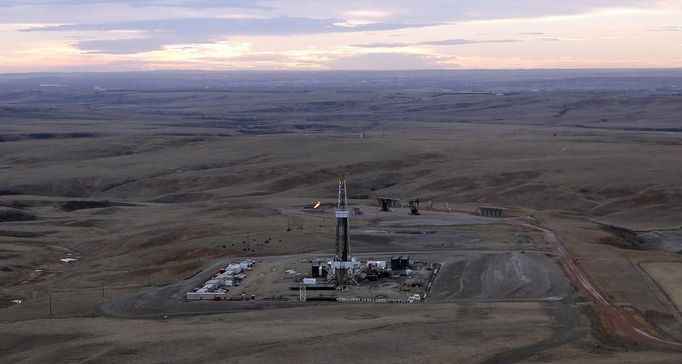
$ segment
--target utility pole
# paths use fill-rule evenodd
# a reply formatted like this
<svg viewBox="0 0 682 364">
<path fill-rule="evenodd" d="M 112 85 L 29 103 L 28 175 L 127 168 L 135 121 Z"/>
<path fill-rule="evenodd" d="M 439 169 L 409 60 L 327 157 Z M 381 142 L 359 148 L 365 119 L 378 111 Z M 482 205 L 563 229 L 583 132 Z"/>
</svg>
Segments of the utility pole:
<svg viewBox="0 0 682 364">
<path fill-rule="evenodd" d="M 50 292 L 49 297 L 49 317 L 50 319 L 53 318 L 52 303 L 52 295 Z"/>
<path fill-rule="evenodd" d="M 101 280 L 101 295 L 103 299 L 104 297 L 104 282 L 102 278 Z"/>
</svg>

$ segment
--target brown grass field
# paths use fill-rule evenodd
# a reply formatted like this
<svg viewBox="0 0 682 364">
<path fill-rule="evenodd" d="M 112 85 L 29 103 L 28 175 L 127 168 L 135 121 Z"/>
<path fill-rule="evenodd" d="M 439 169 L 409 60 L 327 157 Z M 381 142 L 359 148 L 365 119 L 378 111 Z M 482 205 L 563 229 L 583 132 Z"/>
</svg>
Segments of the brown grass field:
<svg viewBox="0 0 682 364">
<path fill-rule="evenodd" d="M 532 217 L 559 237 L 596 286 L 616 304 L 626 308 L 661 337 L 682 341 L 680 272 L 682 244 L 674 238 L 661 250 L 646 237 L 652 232 L 682 229 L 682 99 L 678 93 L 582 91 L 462 94 L 412 90 L 368 90 L 349 92 L 326 89 L 307 92 L 261 91 L 50 91 L 5 91 L 0 98 L 0 362 L 406 362 L 449 363 L 453 362 L 680 363 L 682 354 L 625 342 L 603 328 L 591 307 L 564 276 L 538 233 L 467 215 L 481 205 L 505 206 L 513 217 Z M 98 308 L 99 304 L 178 282 L 214 263 L 244 256 L 276 262 L 278 256 L 330 255 L 334 247 L 333 215 L 295 212 L 319 200 L 331 204 L 336 200 L 336 175 L 346 172 L 351 203 L 368 211 L 365 218 L 351 222 L 358 253 L 416 251 L 445 265 L 436 286 L 445 290 L 431 302 L 408 305 L 317 303 L 216 309 L 210 314 L 149 314 L 144 317 L 111 317 Z M 421 221 L 410 220 L 405 211 L 379 216 L 372 206 L 377 195 L 433 202 Z M 472 281 L 461 277 L 493 275 L 504 264 L 520 264 L 530 282 L 483 280 L 459 292 L 453 284 Z M 401 229 L 434 230 L 435 236 L 398 234 Z M 548 284 L 547 292 L 525 290 L 527 286 Z M 553 294 L 564 295 L 559 302 L 539 298 Z M 545 283 L 537 281 L 542 274 L 553 277 Z M 78 259 L 66 264 L 58 259 L 67 257 Z M 520 284 L 518 292 L 503 288 Z"/>
</svg>

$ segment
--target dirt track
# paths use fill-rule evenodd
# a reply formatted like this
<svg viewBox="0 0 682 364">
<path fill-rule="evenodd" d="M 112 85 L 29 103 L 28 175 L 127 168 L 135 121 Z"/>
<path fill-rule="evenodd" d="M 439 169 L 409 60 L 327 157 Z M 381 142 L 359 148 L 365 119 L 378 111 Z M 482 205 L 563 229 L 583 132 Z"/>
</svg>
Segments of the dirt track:
<svg viewBox="0 0 682 364">
<path fill-rule="evenodd" d="M 632 313 L 610 302 L 606 297 L 596 286 L 592 284 L 586 273 L 570 254 L 553 232 L 547 229 L 531 224 L 510 220 L 510 223 L 534 229 L 543 233 L 545 240 L 553 246 L 568 276 L 576 285 L 585 298 L 589 299 L 594 305 L 604 327 L 609 333 L 629 343 L 637 344 L 646 347 L 678 351 L 682 351 L 682 343 L 668 340 L 660 337 L 648 327 L 644 326 L 641 321 L 637 320 Z"/>
</svg>

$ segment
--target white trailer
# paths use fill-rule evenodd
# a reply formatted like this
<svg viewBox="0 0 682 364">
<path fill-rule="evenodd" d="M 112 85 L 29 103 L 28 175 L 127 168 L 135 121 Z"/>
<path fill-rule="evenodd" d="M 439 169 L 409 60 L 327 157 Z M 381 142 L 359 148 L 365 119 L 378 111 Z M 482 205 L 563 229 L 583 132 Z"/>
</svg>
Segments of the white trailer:
<svg viewBox="0 0 682 364">
<path fill-rule="evenodd" d="M 185 297 L 189 300 L 226 300 L 228 297 L 227 292 L 223 291 L 209 292 L 199 292 L 202 290 L 199 290 L 195 292 L 187 292 Z"/>
</svg>

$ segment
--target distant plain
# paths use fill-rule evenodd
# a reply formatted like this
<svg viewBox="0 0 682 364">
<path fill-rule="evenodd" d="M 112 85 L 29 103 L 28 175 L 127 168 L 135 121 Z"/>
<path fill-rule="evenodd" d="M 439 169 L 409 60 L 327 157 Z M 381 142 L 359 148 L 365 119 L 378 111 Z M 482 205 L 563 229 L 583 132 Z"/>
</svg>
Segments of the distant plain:
<svg viewBox="0 0 682 364">
<path fill-rule="evenodd" d="M 562 239 L 578 262 L 613 301 L 629 307 L 667 337 L 682 340 L 679 276 L 682 272 L 682 72 L 678 70 L 641 71 L 463 72 L 345 73 L 185 73 L 0 75 L 0 269 L 0 359 L 32 362 L 54 357 L 85 361 L 152 361 L 225 360 L 240 362 L 308 357 L 310 362 L 326 361 L 338 346 L 353 347 L 348 358 L 382 362 L 424 359 L 428 362 L 513 360 L 577 362 L 679 362 L 681 354 L 637 348 L 618 341 L 601 331 L 589 308 L 546 302 L 507 302 L 492 299 L 478 303 L 436 302 L 411 306 L 320 305 L 197 316 L 156 317 L 147 321 L 99 316 L 97 307 L 101 302 L 159 285 L 172 284 L 221 259 L 331 252 L 334 245 L 333 220 L 282 212 L 318 201 L 334 203 L 337 174 L 347 173 L 351 204 L 370 206 L 377 195 L 432 202 L 433 210 L 471 212 L 481 205 L 504 206 L 517 216 L 533 215 Z M 457 249 L 468 249 L 481 240 L 481 249 L 518 251 L 526 248 L 505 242 L 523 233 L 495 223 L 485 229 L 474 223 L 445 228 Z M 359 251 L 404 246 L 405 237 L 388 242 L 358 231 Z M 463 275 L 461 264 L 488 264 L 496 259 L 465 258 L 445 271 Z M 361 230 L 382 228 L 381 221 L 365 220 L 353 226 Z M 551 278 L 560 293 L 572 292 L 563 280 Z M 532 266 L 538 257 L 509 255 Z M 394 351 L 398 340 L 408 340 L 410 347 Z M 471 296 L 494 298 L 495 293 L 473 292 Z M 247 238 L 257 241 L 247 249 L 240 243 Z M 427 236 L 420 247 L 436 246 Z M 50 298 L 56 318 L 48 319 Z M 523 239 L 539 239 L 526 231 Z M 561 337 L 561 326 L 572 327 Z M 62 263 L 64 256 L 78 261 Z M 302 229 L 285 230 L 291 224 Z"/>
</svg>

